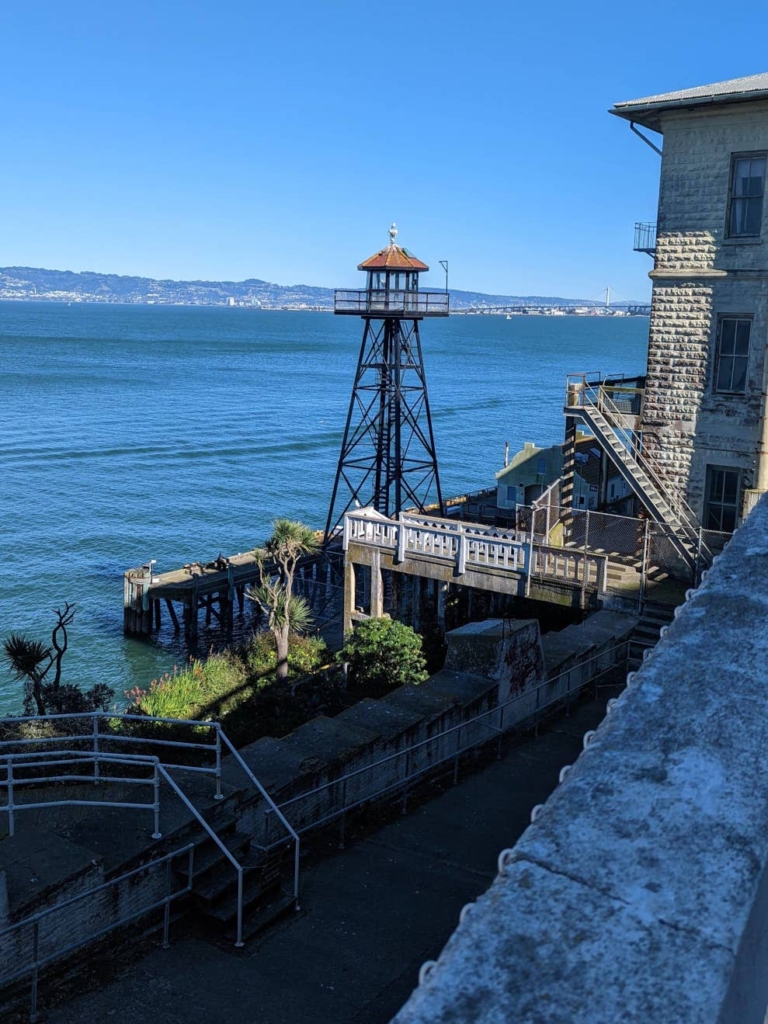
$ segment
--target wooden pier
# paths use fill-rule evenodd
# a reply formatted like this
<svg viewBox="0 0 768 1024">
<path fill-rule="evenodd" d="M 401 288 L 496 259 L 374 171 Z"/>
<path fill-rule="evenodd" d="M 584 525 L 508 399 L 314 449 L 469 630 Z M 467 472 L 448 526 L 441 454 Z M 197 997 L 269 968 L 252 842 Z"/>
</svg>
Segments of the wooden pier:
<svg viewBox="0 0 768 1024">
<path fill-rule="evenodd" d="M 162 624 L 162 608 L 164 604 L 175 632 L 183 628 L 187 642 L 193 647 L 197 639 L 200 612 L 204 610 L 206 626 L 215 620 L 224 631 L 232 631 L 236 606 L 239 614 L 243 614 L 247 587 L 260 581 L 261 571 L 253 551 L 228 557 L 221 556 L 210 563 L 192 563 L 168 572 L 154 574 L 154 562 L 124 572 L 124 634 L 136 636 L 148 636 L 159 630 Z M 299 592 L 308 585 L 331 587 L 331 565 L 316 555 L 308 558 L 300 566 L 296 584 Z M 268 562 L 262 570 L 268 574 L 271 568 Z"/>
</svg>

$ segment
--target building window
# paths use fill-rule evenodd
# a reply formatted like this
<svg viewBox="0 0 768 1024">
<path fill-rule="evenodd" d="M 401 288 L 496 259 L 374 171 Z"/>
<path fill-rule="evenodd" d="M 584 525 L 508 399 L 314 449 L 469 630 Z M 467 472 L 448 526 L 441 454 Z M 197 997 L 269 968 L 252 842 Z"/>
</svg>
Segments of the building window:
<svg viewBox="0 0 768 1024">
<path fill-rule="evenodd" d="M 544 457 L 537 458 L 536 471 L 537 475 L 545 475 L 546 471 L 546 461 Z"/>
<path fill-rule="evenodd" d="M 766 154 L 743 154 L 732 157 L 728 220 L 728 237 L 758 237 L 761 232 L 762 212 L 766 165 Z"/>
<path fill-rule="evenodd" d="M 714 391 L 719 392 L 742 394 L 746 393 L 747 371 L 749 352 L 750 336 L 752 321 L 750 317 L 723 316 L 719 319 L 718 329 Z"/>
<path fill-rule="evenodd" d="M 506 499 L 509 504 L 516 504 L 517 500 L 517 486 L 507 486 L 506 491 L 507 491 L 507 495 Z"/>
<path fill-rule="evenodd" d="M 708 466 L 706 476 L 706 501 L 704 521 L 705 529 L 732 533 L 736 528 L 740 487 L 740 471 L 716 466 Z"/>
</svg>

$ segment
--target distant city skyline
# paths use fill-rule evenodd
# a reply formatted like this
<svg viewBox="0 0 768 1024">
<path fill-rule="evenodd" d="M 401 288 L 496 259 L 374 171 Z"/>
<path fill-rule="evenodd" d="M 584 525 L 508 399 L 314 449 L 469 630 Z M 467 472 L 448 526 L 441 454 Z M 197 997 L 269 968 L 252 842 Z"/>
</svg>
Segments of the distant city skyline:
<svg viewBox="0 0 768 1024">
<path fill-rule="evenodd" d="M 129 303 L 171 305 L 236 305 L 268 309 L 309 308 L 327 311 L 334 307 L 334 290 L 306 282 L 289 286 L 264 280 L 222 281 L 155 279 L 137 276 L 65 271 L 44 268 L 0 267 L 0 300 L 26 301 L 35 300 L 87 303 Z M 451 312 L 479 309 L 506 313 L 508 307 L 547 308 L 551 313 L 558 307 L 575 308 L 582 304 L 582 312 L 615 311 L 617 303 L 608 290 L 598 298 L 540 295 L 514 296 L 462 290 L 451 287 Z M 638 300 L 629 299 L 634 308 Z"/>
<path fill-rule="evenodd" d="M 499 294 L 548 294 L 592 298 L 610 285 L 617 297 L 641 300 L 650 295 L 649 258 L 632 252 L 633 223 L 655 219 L 659 166 L 657 156 L 606 110 L 617 101 L 763 71 L 768 63 L 761 52 L 765 11 L 729 12 L 728 31 L 741 39 L 738 49 L 722 47 L 723 8 L 712 1 L 645 4 L 640 28 L 637 10 L 597 1 L 586 9 L 555 0 L 542 19 L 539 10 L 492 0 L 478 8 L 454 2 L 359 7 L 346 1 L 257 6 L 234 0 L 214 9 L 198 0 L 135 1 L 130 7 L 75 0 L 65 7 L 43 0 L 6 9 L 0 39 L 0 79 L 4 92 L 4 158 L 0 165 L 0 265 L 124 274 L 176 280 L 263 280 L 330 287 L 357 283 L 356 264 L 385 243 L 388 225 L 397 221 L 400 241 L 433 268 L 425 284 L 442 285 L 441 259 L 449 260 L 453 287 Z"/>
</svg>

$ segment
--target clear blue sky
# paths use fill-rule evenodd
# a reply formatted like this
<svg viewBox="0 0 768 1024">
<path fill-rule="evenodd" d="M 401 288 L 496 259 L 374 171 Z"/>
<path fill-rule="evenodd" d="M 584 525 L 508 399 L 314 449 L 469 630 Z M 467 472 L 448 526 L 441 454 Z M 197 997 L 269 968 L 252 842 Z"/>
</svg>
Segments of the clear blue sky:
<svg viewBox="0 0 768 1024">
<path fill-rule="evenodd" d="M 156 277 L 226 279 L 260 278 L 287 284 L 347 285 L 356 281 L 355 264 L 386 242 L 386 227 L 396 219 L 401 242 L 434 267 L 449 258 L 452 286 L 491 292 L 595 297 L 608 283 L 623 298 L 648 296 L 649 257 L 631 252 L 633 222 L 655 218 L 659 158 L 606 110 L 613 102 L 767 70 L 768 10 L 758 5 L 725 6 L 708 0 L 526 4 L 461 0 L 402 2 L 201 0 L 26 0 L 4 5 L 0 27 L 0 85 L 3 102 L 0 171 L 0 264 L 137 274 Z"/>
</svg>

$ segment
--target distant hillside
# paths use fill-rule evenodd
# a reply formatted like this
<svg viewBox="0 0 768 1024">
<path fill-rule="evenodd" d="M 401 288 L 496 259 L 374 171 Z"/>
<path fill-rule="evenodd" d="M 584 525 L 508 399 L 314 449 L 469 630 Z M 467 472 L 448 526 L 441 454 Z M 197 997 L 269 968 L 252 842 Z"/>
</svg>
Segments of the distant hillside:
<svg viewBox="0 0 768 1024">
<path fill-rule="evenodd" d="M 74 272 L 21 267 L 0 268 L 0 299 L 51 301 L 163 304 L 222 305 L 235 304 L 269 309 L 298 308 L 330 309 L 333 305 L 333 289 L 304 285 L 284 286 L 257 279 L 248 279 L 240 282 L 218 281 L 175 281 L 89 272 Z M 550 296 L 522 296 L 494 295 L 451 289 L 451 307 L 457 310 L 469 308 L 516 304 L 541 306 L 554 305 L 596 305 L 594 301 Z"/>
</svg>

